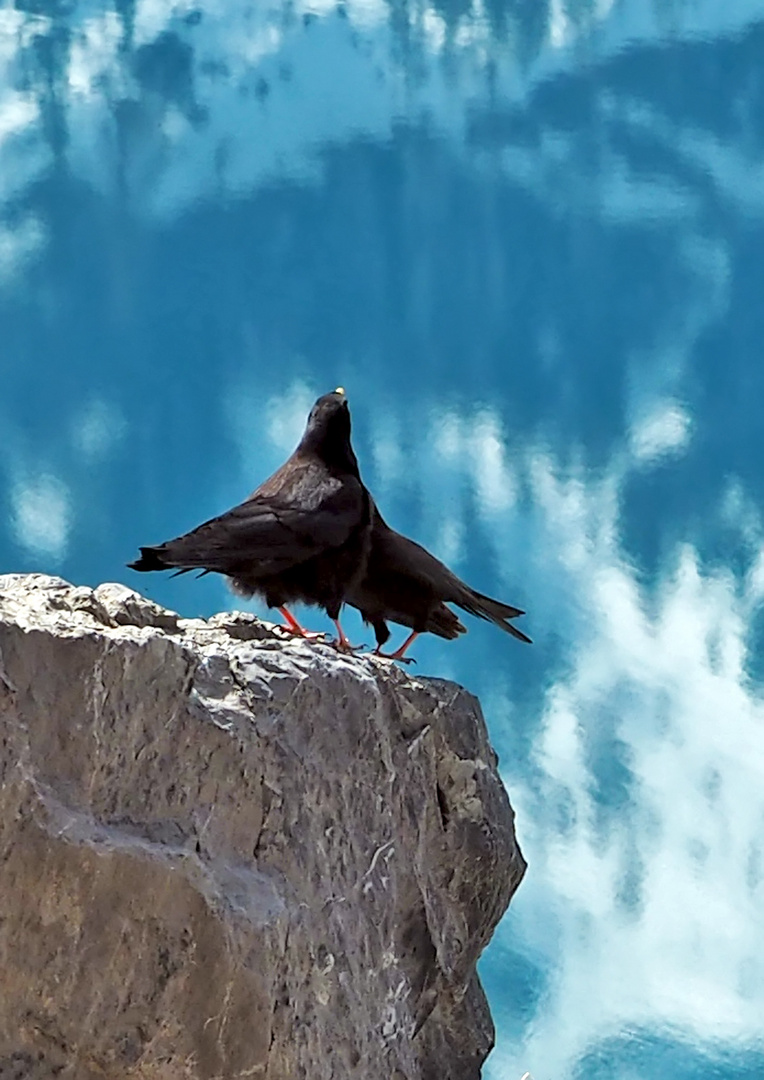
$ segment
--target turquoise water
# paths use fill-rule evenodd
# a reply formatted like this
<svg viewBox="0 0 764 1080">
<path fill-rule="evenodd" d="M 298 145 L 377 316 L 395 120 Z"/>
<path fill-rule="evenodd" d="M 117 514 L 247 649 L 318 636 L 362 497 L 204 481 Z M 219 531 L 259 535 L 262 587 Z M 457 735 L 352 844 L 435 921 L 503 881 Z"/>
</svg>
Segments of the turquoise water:
<svg viewBox="0 0 764 1080">
<path fill-rule="evenodd" d="M 3 569 L 55 572 L 81 584 L 120 579 L 189 616 L 233 605 L 220 580 L 139 578 L 123 567 L 141 544 L 163 541 L 237 502 L 292 450 L 314 396 L 342 383 L 348 391 L 363 474 L 390 522 L 424 542 L 478 588 L 526 608 L 530 649 L 473 620 L 466 640 L 417 642 L 418 672 L 456 678 L 480 695 L 513 803 L 529 872 L 481 965 L 497 1026 L 497 1045 L 484 1074 L 495 1080 L 745 1080 L 764 1076 L 764 662 L 764 364 L 764 3 L 456 0 L 193 4 L 26 0 L 0 13 L 0 554 Z M 372 640 L 350 614 L 350 637 Z"/>
</svg>

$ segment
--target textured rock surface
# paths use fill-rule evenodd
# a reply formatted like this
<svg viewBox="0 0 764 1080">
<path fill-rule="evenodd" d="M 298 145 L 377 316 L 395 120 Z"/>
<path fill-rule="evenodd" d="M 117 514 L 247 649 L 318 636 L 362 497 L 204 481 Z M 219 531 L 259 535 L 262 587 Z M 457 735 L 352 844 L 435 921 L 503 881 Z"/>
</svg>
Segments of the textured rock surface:
<svg viewBox="0 0 764 1080">
<path fill-rule="evenodd" d="M 246 614 L 185 621 L 116 584 L 91 590 L 39 575 L 0 577 L 0 715 L 2 723 L 0 838 L 0 1078 L 97 1080 L 263 1077 L 269 1080 L 464 1080 L 476 1078 L 493 1039 L 491 1022 L 474 965 L 524 872 L 510 810 L 476 700 L 452 683 L 414 677 L 385 663 L 295 641 Z"/>
</svg>

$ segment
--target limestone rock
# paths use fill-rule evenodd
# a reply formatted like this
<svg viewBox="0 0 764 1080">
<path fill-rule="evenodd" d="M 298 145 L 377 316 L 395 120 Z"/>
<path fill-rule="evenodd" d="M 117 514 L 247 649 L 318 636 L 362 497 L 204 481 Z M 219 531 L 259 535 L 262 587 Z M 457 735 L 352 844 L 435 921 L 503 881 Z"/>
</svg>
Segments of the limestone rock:
<svg viewBox="0 0 764 1080">
<path fill-rule="evenodd" d="M 474 966 L 526 867 L 514 837 L 512 814 L 476 699 L 451 682 L 413 677 L 381 660 L 340 655 L 330 647 L 294 641 L 269 624 L 236 612 L 205 620 L 184 620 L 117 584 L 83 589 L 43 575 L 0 576 L 0 717 L 2 721 L 0 876 L 0 1078 L 26 1080 L 230 1080 L 247 1077 L 281 1080 L 473 1080 L 492 1043 L 493 1028 Z"/>
</svg>

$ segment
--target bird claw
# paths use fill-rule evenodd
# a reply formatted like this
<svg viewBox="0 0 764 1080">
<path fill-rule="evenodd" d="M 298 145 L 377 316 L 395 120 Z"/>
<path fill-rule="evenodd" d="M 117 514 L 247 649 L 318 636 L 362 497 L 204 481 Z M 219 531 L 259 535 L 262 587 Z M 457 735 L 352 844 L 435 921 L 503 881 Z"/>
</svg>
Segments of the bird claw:
<svg viewBox="0 0 764 1080">
<path fill-rule="evenodd" d="M 332 639 L 330 643 L 337 651 L 347 655 L 353 655 L 365 647 L 364 643 L 357 646 L 353 645 L 346 639 L 339 639 Z"/>
<path fill-rule="evenodd" d="M 294 637 L 311 642 L 316 642 L 320 641 L 325 642 L 328 635 L 324 632 L 314 632 L 305 630 L 302 626 L 286 607 L 282 606 L 279 610 L 284 618 L 285 622 L 276 627 Z"/>
<path fill-rule="evenodd" d="M 277 629 L 286 632 L 290 637 L 311 642 L 324 642 L 325 644 L 328 635 L 324 632 L 314 632 L 301 629 L 297 630 L 292 626 L 278 624 Z"/>
<path fill-rule="evenodd" d="M 405 664 L 416 664 L 417 660 L 413 657 L 407 656 L 400 656 L 395 653 L 387 653 L 381 652 L 378 648 L 371 654 L 379 658 L 396 661 Z"/>
<path fill-rule="evenodd" d="M 337 632 L 337 638 L 332 640 L 331 644 L 337 651 L 351 656 L 364 647 L 363 645 L 359 646 L 352 645 L 346 636 L 340 624 L 339 619 L 333 619 Z"/>
</svg>

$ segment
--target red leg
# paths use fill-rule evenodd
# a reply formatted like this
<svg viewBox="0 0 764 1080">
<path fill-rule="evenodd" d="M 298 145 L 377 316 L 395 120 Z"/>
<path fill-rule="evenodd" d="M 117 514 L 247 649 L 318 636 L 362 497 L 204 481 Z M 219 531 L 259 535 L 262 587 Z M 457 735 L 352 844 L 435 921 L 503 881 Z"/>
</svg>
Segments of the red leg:
<svg viewBox="0 0 764 1080">
<path fill-rule="evenodd" d="M 350 643 L 343 630 L 338 619 L 333 620 L 333 621 L 337 629 L 338 636 L 336 642 L 333 643 L 338 650 L 344 652 L 351 653 L 355 652 L 357 648 Z"/>
<path fill-rule="evenodd" d="M 285 621 L 285 625 L 281 628 L 307 640 L 314 641 L 325 640 L 326 634 L 318 632 L 314 632 L 306 631 L 286 607 L 281 606 L 279 610 Z"/>
<path fill-rule="evenodd" d="M 405 663 L 416 662 L 410 657 L 404 657 L 405 652 L 419 635 L 418 631 L 412 631 L 408 638 L 404 642 L 394 653 L 383 653 L 378 646 L 374 654 L 383 658 L 401 661 Z"/>
</svg>

